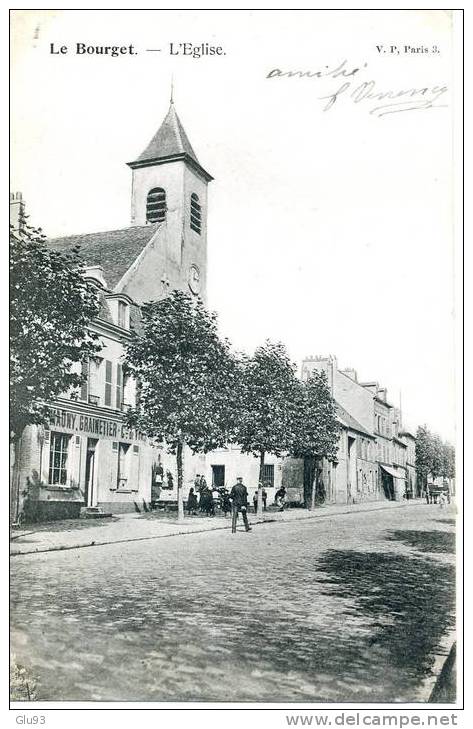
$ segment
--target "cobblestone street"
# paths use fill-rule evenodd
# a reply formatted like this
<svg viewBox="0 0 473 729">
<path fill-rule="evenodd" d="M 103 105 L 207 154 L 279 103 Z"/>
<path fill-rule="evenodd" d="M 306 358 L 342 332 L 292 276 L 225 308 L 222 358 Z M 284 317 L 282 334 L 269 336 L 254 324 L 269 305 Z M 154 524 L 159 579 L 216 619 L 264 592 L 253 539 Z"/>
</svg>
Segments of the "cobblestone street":
<svg viewBox="0 0 473 729">
<path fill-rule="evenodd" d="M 455 581 L 454 566 L 454 506 L 443 509 L 418 503 L 403 508 L 285 523 L 255 525 L 252 532 L 233 535 L 226 530 L 56 552 L 15 556 L 11 564 L 12 600 L 12 649 L 16 661 L 27 669 L 36 682 L 35 696 L 39 700 L 89 700 L 299 702 L 401 702 L 426 701 L 424 683 L 431 673 L 440 642 L 454 626 Z"/>
</svg>

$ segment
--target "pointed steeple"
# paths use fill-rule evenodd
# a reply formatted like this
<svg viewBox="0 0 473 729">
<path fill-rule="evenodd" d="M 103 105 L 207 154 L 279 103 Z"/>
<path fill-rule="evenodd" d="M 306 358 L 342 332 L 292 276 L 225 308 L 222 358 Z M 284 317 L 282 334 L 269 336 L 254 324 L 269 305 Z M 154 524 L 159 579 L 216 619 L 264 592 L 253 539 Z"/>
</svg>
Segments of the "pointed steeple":
<svg viewBox="0 0 473 729">
<path fill-rule="evenodd" d="M 201 166 L 199 162 L 175 109 L 174 103 L 172 99 L 166 116 L 158 130 L 144 150 L 135 161 L 127 163 L 132 169 L 180 160 L 184 160 L 190 163 L 192 167 L 197 168 L 209 182 L 212 178 Z"/>
</svg>

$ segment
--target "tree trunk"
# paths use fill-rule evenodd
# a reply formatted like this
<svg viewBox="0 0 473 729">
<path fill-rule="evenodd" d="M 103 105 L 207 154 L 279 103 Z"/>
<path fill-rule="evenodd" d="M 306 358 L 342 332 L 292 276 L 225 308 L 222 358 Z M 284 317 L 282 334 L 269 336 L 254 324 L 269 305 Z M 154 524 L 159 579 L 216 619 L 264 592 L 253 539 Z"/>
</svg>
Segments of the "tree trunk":
<svg viewBox="0 0 473 729">
<path fill-rule="evenodd" d="M 257 508 L 257 517 L 261 519 L 263 516 L 263 502 L 262 498 L 263 476 L 264 468 L 265 452 L 261 450 L 260 457 L 259 482 L 258 483 Z"/>
<path fill-rule="evenodd" d="M 10 524 L 17 521 L 20 510 L 20 463 L 21 441 L 21 436 L 15 436 L 10 442 L 10 447 L 13 446 L 13 450 L 10 477 Z"/>
<path fill-rule="evenodd" d="M 183 488 L 183 442 L 179 440 L 177 447 L 176 457 L 177 463 L 177 494 L 178 516 L 178 520 L 179 522 L 184 520 Z"/>
<path fill-rule="evenodd" d="M 316 464 L 314 464 L 314 469 L 312 482 L 311 497 L 311 510 L 315 510 L 315 504 L 317 481 L 317 473 L 318 473 Z"/>
</svg>

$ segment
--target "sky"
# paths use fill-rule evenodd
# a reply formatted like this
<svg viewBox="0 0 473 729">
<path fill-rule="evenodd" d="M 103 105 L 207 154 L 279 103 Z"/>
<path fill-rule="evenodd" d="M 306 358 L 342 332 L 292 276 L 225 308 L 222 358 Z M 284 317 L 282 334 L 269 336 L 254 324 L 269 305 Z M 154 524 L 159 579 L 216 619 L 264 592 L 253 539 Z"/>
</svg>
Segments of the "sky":
<svg viewBox="0 0 473 729">
<path fill-rule="evenodd" d="M 125 165 L 143 150 L 167 113 L 172 76 L 176 109 L 202 166 L 214 176 L 209 192 L 208 231 L 208 305 L 218 312 L 221 330 L 237 348 L 250 352 L 267 338 L 283 341 L 297 366 L 308 355 L 336 355 L 340 368 L 355 367 L 361 381 L 374 380 L 388 388 L 388 399 L 398 407 L 401 396 L 404 421 L 411 429 L 424 422 L 450 441 L 455 437 L 455 278 L 458 255 L 454 189 L 455 62 L 452 53 L 452 14 L 448 11 L 167 11 L 31 11 L 14 11 L 12 23 L 12 191 L 22 191 L 31 221 L 51 236 L 124 228 L 130 224 L 131 170 Z M 75 55 L 75 44 L 133 46 L 134 55 Z M 220 46 L 224 54 L 198 57 L 170 54 L 170 43 Z M 51 45 L 68 47 L 68 54 L 51 54 Z M 313 76 L 287 76 L 288 71 L 311 71 Z M 390 92 L 391 98 L 373 97 Z"/>
</svg>

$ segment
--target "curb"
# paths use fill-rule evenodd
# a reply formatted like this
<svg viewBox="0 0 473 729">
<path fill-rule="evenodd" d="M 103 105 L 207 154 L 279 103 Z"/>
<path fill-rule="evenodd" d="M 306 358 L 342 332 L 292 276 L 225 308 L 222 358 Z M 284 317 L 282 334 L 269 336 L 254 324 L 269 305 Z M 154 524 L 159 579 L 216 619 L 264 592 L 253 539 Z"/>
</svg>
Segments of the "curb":
<svg viewBox="0 0 473 729">
<path fill-rule="evenodd" d="M 142 541 L 180 536 L 185 536 L 191 534 L 197 534 L 215 531 L 227 530 L 231 528 L 231 524 L 221 526 L 212 526 L 208 528 L 172 532 L 168 534 L 162 534 L 139 537 L 132 537 L 121 539 L 112 539 L 108 541 L 93 541 L 85 543 L 78 543 L 71 545 L 63 545 L 48 547 L 39 547 L 34 549 L 10 551 L 10 557 L 16 557 L 26 555 L 85 548 L 103 546 L 110 544 L 117 544 Z M 413 504 L 404 503 L 394 506 L 382 506 L 375 508 L 339 511 L 327 514 L 315 514 L 287 519 L 268 519 L 251 522 L 260 525 L 268 524 L 289 523 L 299 521 L 305 521 L 318 518 L 328 518 L 343 515 L 350 515 L 410 507 L 423 504 Z"/>
<path fill-rule="evenodd" d="M 456 664 L 456 634 L 454 630 L 450 630 L 444 636 L 433 655 L 434 661 L 431 671 L 431 675 L 427 677 L 419 688 L 419 698 L 416 700 L 425 703 L 455 703 L 455 698 L 445 701 L 441 699 L 441 695 L 448 685 L 449 680 L 452 674 L 452 671 Z"/>
<path fill-rule="evenodd" d="M 437 677 L 435 684 L 428 700 L 428 703 L 440 704 L 449 703 L 455 703 L 456 699 L 456 641 L 454 641 L 451 647 L 447 657 L 443 663 L 442 669 Z"/>
</svg>

